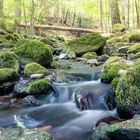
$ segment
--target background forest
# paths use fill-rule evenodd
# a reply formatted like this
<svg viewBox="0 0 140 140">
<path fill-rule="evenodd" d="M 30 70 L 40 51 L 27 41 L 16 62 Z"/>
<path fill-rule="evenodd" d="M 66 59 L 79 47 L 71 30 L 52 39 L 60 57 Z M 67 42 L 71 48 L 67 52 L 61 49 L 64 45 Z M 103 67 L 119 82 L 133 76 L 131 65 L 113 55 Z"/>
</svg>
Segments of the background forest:
<svg viewBox="0 0 140 140">
<path fill-rule="evenodd" d="M 0 0 L 0 12 L 1 24 L 5 24 L 7 27 L 11 26 L 11 23 L 23 23 L 27 24 L 29 23 L 36 24 L 34 23 L 43 24 L 56 25 L 74 27 L 79 27 L 97 29 L 104 31 L 109 32 L 112 30 L 112 25 L 113 25 L 117 23 L 122 23 L 128 27 L 126 28 L 134 28 L 132 29 L 140 28 L 140 1 L 138 0 L 81 0 L 28 0 Z"/>
</svg>

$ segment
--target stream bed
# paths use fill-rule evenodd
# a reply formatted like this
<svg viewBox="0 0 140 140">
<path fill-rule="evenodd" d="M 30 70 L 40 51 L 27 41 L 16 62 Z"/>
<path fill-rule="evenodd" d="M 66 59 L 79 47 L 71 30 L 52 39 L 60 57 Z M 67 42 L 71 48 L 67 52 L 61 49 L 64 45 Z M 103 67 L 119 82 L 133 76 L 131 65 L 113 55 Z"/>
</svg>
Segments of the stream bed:
<svg viewBox="0 0 140 140">
<path fill-rule="evenodd" d="M 60 63 L 67 63 L 71 64 L 71 69 L 64 71 L 71 74 L 77 80 L 69 83 L 55 82 L 52 84 L 54 91 L 48 96 L 40 96 L 39 99 L 41 101 L 42 105 L 38 107 L 32 107 L 12 108 L 0 111 L 0 127 L 7 128 L 12 128 L 17 127 L 16 120 L 15 122 L 14 115 L 17 115 L 18 120 L 22 122 L 26 127 L 31 128 L 41 127 L 46 126 L 50 126 L 49 132 L 50 132 L 55 140 L 88 140 L 94 130 L 97 123 L 104 118 L 111 117 L 116 117 L 117 119 L 117 114 L 115 110 L 109 110 L 107 106 L 104 101 L 105 95 L 109 94 L 113 94 L 113 92 L 110 85 L 101 83 L 100 74 L 102 67 L 91 67 L 85 64 L 76 62 L 74 61 L 68 60 L 62 61 L 61 59 Z M 74 95 L 77 89 L 81 88 L 90 91 L 90 101 L 89 99 L 90 107 L 85 110 L 80 110 L 76 105 Z M 63 70 L 58 70 L 57 73 L 63 72 Z"/>
</svg>

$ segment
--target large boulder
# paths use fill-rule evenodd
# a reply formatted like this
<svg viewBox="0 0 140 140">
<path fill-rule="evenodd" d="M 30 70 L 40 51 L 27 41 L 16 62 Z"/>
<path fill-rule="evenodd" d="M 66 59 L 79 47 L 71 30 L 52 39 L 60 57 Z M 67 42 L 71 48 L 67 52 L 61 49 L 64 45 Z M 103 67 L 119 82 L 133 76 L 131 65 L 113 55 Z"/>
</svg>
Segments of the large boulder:
<svg viewBox="0 0 140 140">
<path fill-rule="evenodd" d="M 69 41 L 66 43 L 66 47 L 68 48 L 76 54 L 76 56 L 81 56 L 86 53 L 89 52 L 95 52 L 100 53 L 106 43 L 106 39 L 100 35 L 96 33 L 92 33 L 94 34 L 89 34 L 82 37 L 77 38 Z"/>
<path fill-rule="evenodd" d="M 104 123 L 96 128 L 94 133 L 93 134 L 91 138 L 91 140 L 120 140 L 118 139 L 123 140 L 139 140 L 140 136 L 140 119 L 138 118 L 134 118 L 136 119 L 133 119 L 126 121 L 110 125 L 106 124 L 104 124 Z"/>
<path fill-rule="evenodd" d="M 17 46 L 15 50 L 14 50 L 15 52 L 21 59 L 24 63 L 36 62 L 42 65 L 42 66 L 46 67 L 50 66 L 50 65 L 53 60 L 52 52 L 51 51 L 48 45 L 45 44 L 37 40 L 32 40 L 30 41 L 29 41 L 18 47 Z"/>
<path fill-rule="evenodd" d="M 34 62 L 35 63 L 30 63 L 25 66 L 25 71 L 24 72 L 26 76 L 30 76 L 34 74 L 47 74 L 48 72 L 48 70 L 44 67 L 39 64 Z"/>
<path fill-rule="evenodd" d="M 0 54 L 0 68 L 12 68 L 18 71 L 19 69 L 19 65 L 18 58 L 13 52 L 7 51 L 1 51 Z"/>
<path fill-rule="evenodd" d="M 125 110 L 126 109 L 135 114 L 136 113 L 138 112 L 134 109 L 136 105 L 138 105 L 140 102 L 140 79 L 139 81 L 140 77 L 140 61 L 135 62 L 129 69 L 128 69 L 126 74 L 121 78 L 117 86 L 116 92 L 116 96 L 115 98 L 118 108 Z M 139 112 L 140 114 L 140 111 L 138 111 Z"/>
</svg>

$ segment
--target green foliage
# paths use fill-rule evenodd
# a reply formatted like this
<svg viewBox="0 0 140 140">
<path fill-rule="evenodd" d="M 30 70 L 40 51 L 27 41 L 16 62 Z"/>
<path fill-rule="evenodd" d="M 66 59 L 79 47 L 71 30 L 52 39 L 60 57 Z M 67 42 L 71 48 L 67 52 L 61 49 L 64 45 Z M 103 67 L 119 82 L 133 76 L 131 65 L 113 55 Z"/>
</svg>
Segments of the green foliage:
<svg viewBox="0 0 140 140">
<path fill-rule="evenodd" d="M 16 70 L 20 69 L 19 68 L 19 65 L 18 58 L 13 52 L 5 51 L 1 51 L 0 54 L 0 68 L 12 68 Z"/>
<path fill-rule="evenodd" d="M 53 58 L 51 50 L 50 51 L 49 46 L 37 40 L 31 40 L 18 47 L 14 50 L 17 55 L 26 63 L 32 62 L 36 62 L 40 64 L 45 67 L 49 66 L 50 64 L 53 60 Z"/>
<path fill-rule="evenodd" d="M 80 56 L 88 52 L 95 52 L 100 53 L 100 52 L 103 48 L 106 43 L 106 39 L 98 34 L 96 33 L 91 33 L 93 34 L 89 34 L 82 37 L 71 40 L 67 42 L 66 47 L 71 49 L 77 56 Z"/>
<path fill-rule="evenodd" d="M 128 67 L 125 63 L 117 62 L 119 63 L 105 64 L 104 69 L 104 71 L 101 75 L 101 79 L 102 81 L 107 83 L 111 83 L 113 79 L 118 77 L 119 77 L 119 73 L 118 75 L 119 70 L 124 69 L 124 70 L 128 68 Z M 114 81 L 113 80 L 113 84 L 114 86 L 114 82 L 117 82 L 115 81 L 118 79 L 114 79 L 116 80 Z"/>
<path fill-rule="evenodd" d="M 96 59 L 97 58 L 97 54 L 94 52 L 89 52 L 85 53 L 83 56 L 82 54 L 82 58 L 91 59 Z"/>
<path fill-rule="evenodd" d="M 130 35 L 129 38 L 129 42 L 140 42 L 140 33 L 134 33 Z"/>
<path fill-rule="evenodd" d="M 135 62 L 131 68 L 129 68 L 126 74 L 123 78 L 121 78 L 118 84 L 116 91 L 116 99 L 115 97 L 117 105 L 121 107 L 130 107 L 136 104 L 140 103 L 140 61 L 136 61 L 138 62 Z"/>
<path fill-rule="evenodd" d="M 0 69 L 0 82 L 1 84 L 5 82 L 9 82 L 14 81 L 18 78 L 18 74 L 17 73 L 14 69 L 10 68 L 4 68 Z"/>
<path fill-rule="evenodd" d="M 48 72 L 48 70 L 39 64 L 35 63 L 30 63 L 25 66 L 25 71 L 24 72 L 26 76 L 29 76 L 33 74 L 47 74 Z"/>
<path fill-rule="evenodd" d="M 32 94 L 37 95 L 44 94 L 48 94 L 49 89 L 50 87 L 50 83 L 46 80 L 48 79 L 40 79 L 42 80 L 38 80 L 29 85 L 28 90 L 29 93 Z"/>
</svg>

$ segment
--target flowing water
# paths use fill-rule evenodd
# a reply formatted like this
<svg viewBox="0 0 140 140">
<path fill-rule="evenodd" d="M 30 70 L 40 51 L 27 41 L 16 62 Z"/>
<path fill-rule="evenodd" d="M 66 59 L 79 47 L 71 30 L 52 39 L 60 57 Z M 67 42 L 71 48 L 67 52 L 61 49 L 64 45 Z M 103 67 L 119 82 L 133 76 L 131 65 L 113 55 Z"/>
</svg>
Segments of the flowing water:
<svg viewBox="0 0 140 140">
<path fill-rule="evenodd" d="M 97 122 L 102 119 L 108 117 L 112 116 L 113 117 L 117 117 L 116 111 L 109 111 L 105 103 L 104 102 L 104 98 L 106 94 L 113 94 L 110 85 L 101 83 L 100 79 L 100 75 L 101 67 L 97 68 L 92 68 L 84 64 L 79 63 L 70 61 L 62 62 L 60 63 L 69 63 L 72 65 L 72 69 L 66 71 L 78 79 L 70 83 L 63 82 L 65 83 L 54 82 L 52 86 L 53 86 L 54 90 L 49 96 L 43 96 L 39 97 L 43 105 L 38 107 L 22 108 L 13 108 L 1 111 L 0 114 L 0 127 L 16 127 L 16 123 L 14 119 L 14 115 L 17 115 L 17 118 L 22 122 L 23 122 L 26 127 L 31 128 L 47 126 L 51 126 L 50 132 L 55 140 L 88 140 L 94 129 Z M 82 88 L 88 90 L 90 93 L 90 109 L 82 111 L 78 109 L 75 103 L 74 94 L 77 88 Z M 61 71 L 57 71 L 58 73 Z"/>
</svg>

